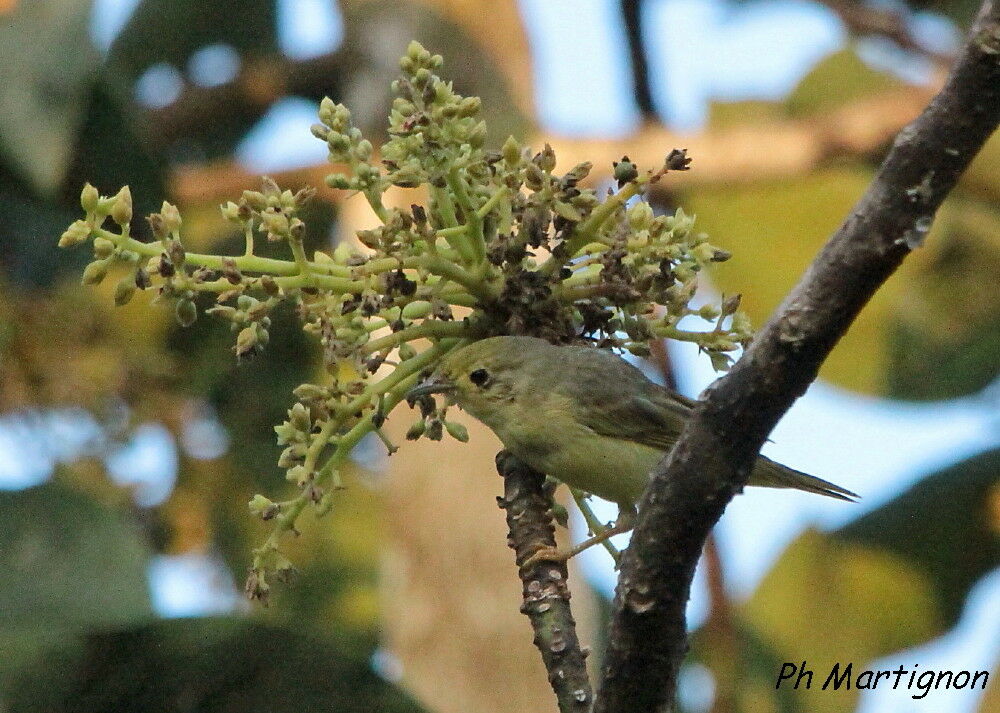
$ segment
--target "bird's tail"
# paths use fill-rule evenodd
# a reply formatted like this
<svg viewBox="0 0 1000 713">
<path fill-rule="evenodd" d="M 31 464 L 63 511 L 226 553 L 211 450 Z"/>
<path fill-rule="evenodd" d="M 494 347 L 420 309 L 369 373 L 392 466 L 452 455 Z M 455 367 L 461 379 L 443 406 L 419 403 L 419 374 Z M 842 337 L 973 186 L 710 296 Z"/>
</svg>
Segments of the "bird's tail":
<svg viewBox="0 0 1000 713">
<path fill-rule="evenodd" d="M 779 488 L 791 488 L 852 502 L 858 499 L 858 495 L 838 485 L 779 464 L 765 457 L 759 457 L 749 480 L 749 485 Z"/>
</svg>

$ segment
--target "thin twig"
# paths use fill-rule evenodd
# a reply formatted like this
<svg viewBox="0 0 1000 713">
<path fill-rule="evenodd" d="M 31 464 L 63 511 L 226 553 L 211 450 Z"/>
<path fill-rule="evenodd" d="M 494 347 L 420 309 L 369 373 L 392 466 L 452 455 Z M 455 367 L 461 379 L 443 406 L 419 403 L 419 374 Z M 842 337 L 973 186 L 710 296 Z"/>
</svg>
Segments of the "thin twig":
<svg viewBox="0 0 1000 713">
<path fill-rule="evenodd" d="M 545 477 L 524 464 L 510 453 L 502 451 L 496 456 L 497 470 L 504 479 L 504 496 L 498 499 L 499 506 L 504 509 L 509 530 L 508 543 L 515 553 L 523 588 L 522 612 L 529 617 L 535 634 L 534 641 L 540 652 L 561 713 L 589 713 L 593 700 L 592 689 L 585 663 L 586 656 L 579 643 L 570 606 L 570 594 L 567 584 L 567 568 L 565 563 L 543 561 L 526 568 L 521 564 L 541 548 L 555 546 L 551 493 L 544 487 Z"/>
<path fill-rule="evenodd" d="M 896 9 L 882 9 L 851 0 L 819 0 L 820 3 L 828 7 L 838 15 L 849 31 L 855 34 L 870 34 L 887 38 L 903 49 L 923 55 L 939 66 L 946 69 L 951 66 L 955 59 L 955 55 L 941 52 L 929 48 L 916 39 L 909 28 L 906 15 Z"/>
<path fill-rule="evenodd" d="M 917 120 L 902 130 L 867 191 L 730 373 L 708 388 L 671 452 L 657 468 L 640 504 L 637 525 L 623 558 L 595 713 L 651 713 L 671 708 L 675 699 L 678 671 L 687 649 L 685 609 L 695 568 L 706 538 L 730 500 L 745 485 L 753 463 L 770 430 L 816 377 L 819 367 L 871 296 L 922 240 L 939 205 L 1000 122 L 1000 7 L 986 0 L 946 84 Z"/>
</svg>

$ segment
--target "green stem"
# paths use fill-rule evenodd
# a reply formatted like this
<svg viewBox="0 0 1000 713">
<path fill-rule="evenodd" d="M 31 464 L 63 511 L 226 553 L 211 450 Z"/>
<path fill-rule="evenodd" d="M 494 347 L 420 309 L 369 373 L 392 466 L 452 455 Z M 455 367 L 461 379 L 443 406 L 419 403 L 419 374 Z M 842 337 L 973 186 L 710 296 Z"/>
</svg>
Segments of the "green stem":
<svg viewBox="0 0 1000 713">
<path fill-rule="evenodd" d="M 464 181 L 457 167 L 453 167 L 448 173 L 446 180 L 459 205 L 462 210 L 467 228 L 466 234 L 470 244 L 473 262 L 477 264 L 485 260 L 485 236 L 483 230 L 483 217 L 479 215 L 468 192 Z"/>
<path fill-rule="evenodd" d="M 363 354 L 370 354 L 393 348 L 405 342 L 420 338 L 471 337 L 473 330 L 471 326 L 464 321 L 445 322 L 436 320 L 429 320 L 368 342 L 363 349 Z"/>
<path fill-rule="evenodd" d="M 622 206 L 630 199 L 641 192 L 649 180 L 649 176 L 642 176 L 628 184 L 595 208 L 587 219 L 578 223 L 567 243 L 565 255 L 565 259 L 557 259 L 552 255 L 539 269 L 546 274 L 551 274 L 560 268 L 564 262 L 572 257 L 583 247 L 591 242 L 599 242 L 598 233 L 605 222 Z"/>
</svg>

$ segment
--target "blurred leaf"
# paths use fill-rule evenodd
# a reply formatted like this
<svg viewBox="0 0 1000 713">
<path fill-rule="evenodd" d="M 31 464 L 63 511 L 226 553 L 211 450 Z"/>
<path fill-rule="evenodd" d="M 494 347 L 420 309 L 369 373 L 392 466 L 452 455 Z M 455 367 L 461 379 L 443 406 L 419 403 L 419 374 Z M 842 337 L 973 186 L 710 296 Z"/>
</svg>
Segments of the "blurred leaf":
<svg viewBox="0 0 1000 713">
<path fill-rule="evenodd" d="M 207 45 L 222 43 L 233 46 L 245 59 L 277 52 L 275 3 L 271 0 L 218 0 L 207 3 L 200 0 L 142 0 L 113 44 L 109 56 L 109 63 L 132 82 L 140 77 L 148 67 L 160 62 L 168 63 L 185 72 L 188 59 L 197 50 Z"/>
<path fill-rule="evenodd" d="M 818 114 L 835 109 L 849 101 L 878 95 L 891 88 L 902 86 L 901 81 L 884 72 L 877 71 L 861 60 L 853 50 L 846 49 L 827 56 L 815 65 L 786 98 L 785 105 L 789 115 L 799 117 Z"/>
<path fill-rule="evenodd" d="M 119 624 L 151 615 L 145 570 L 149 553 L 140 530 L 118 510 L 100 506 L 88 498 L 55 482 L 18 492 L 0 492 L 0 544 L 0 620 L 4 627 L 46 628 L 50 626 L 87 627 Z"/>
<path fill-rule="evenodd" d="M 828 671 L 838 661 L 863 662 L 924 641 L 943 630 L 937 599 L 931 583 L 923 572 L 904 559 L 888 552 L 835 538 L 810 529 L 794 541 L 761 583 L 744 610 L 746 620 L 774 649 L 783 661 L 807 661 L 807 667 L 816 671 Z M 811 691 L 802 689 L 797 692 L 809 711 L 817 713 L 846 713 L 853 710 L 857 695 L 855 691 L 834 697 L 815 687 Z"/>
<path fill-rule="evenodd" d="M 793 689 L 787 686 L 775 689 L 775 677 L 785 660 L 750 627 L 745 624 L 736 612 L 730 612 L 734 620 L 728 632 L 713 623 L 712 614 L 706 624 L 691 636 L 690 660 L 702 663 L 711 671 L 715 679 L 715 711 L 741 711 L 756 713 L 798 713 L 803 710 L 799 699 Z"/>
<path fill-rule="evenodd" d="M 76 131 L 86 105 L 85 97 L 100 59 L 88 36 L 88 26 L 91 4 L 88 0 L 34 0 L 16 3 L 11 14 L 0 23 L 0 66 L 4 67 L 3 81 L 0 85 L 0 149 L 11 166 L 41 194 L 52 194 L 61 183 L 73 148 Z"/>
<path fill-rule="evenodd" d="M 892 501 L 842 528 L 833 535 L 837 540 L 889 552 L 907 562 L 910 567 L 920 572 L 934 590 L 936 603 L 933 609 L 942 613 L 944 626 L 951 626 L 957 620 L 969 590 L 981 577 L 1000 565 L 1000 521 L 997 517 L 996 507 L 1000 493 L 1000 448 L 981 454 L 923 479 Z"/>
<path fill-rule="evenodd" d="M 983 288 L 1000 283 L 1000 211 L 976 201 L 955 195 L 940 212 L 930 256 L 907 282 L 898 302 L 895 318 L 889 322 L 889 363 L 887 367 L 887 395 L 905 399 L 937 399 L 952 398 L 978 392 L 1000 376 L 1000 301 L 993 290 Z"/>
<path fill-rule="evenodd" d="M 750 317 L 754 326 L 759 328 L 803 273 L 827 238 L 837 227 L 867 186 L 872 172 L 866 167 L 856 166 L 822 169 L 813 174 L 785 180 L 770 180 L 732 186 L 705 186 L 683 195 L 679 202 L 698 216 L 696 226 L 708 233 L 718 245 L 732 252 L 732 259 L 715 267 L 710 276 L 716 287 L 726 294 L 743 293 L 742 308 Z M 823 378 L 846 387 L 869 393 L 878 391 L 883 383 L 887 360 L 887 335 L 884 324 L 899 282 L 898 276 L 880 291 L 861 314 L 824 364 L 820 373 Z"/>
<path fill-rule="evenodd" d="M 103 195 L 113 195 L 124 185 L 129 184 L 134 200 L 133 235 L 148 236 L 149 232 L 144 216 L 159 209 L 166 192 L 166 178 L 169 167 L 164 159 L 151 149 L 149 143 L 139 130 L 130 95 L 121 93 L 107 77 L 105 71 L 105 76 L 93 86 L 84 103 L 86 110 L 85 120 L 80 124 L 76 143 L 77 147 L 68 171 L 64 199 L 78 215 L 80 190 L 85 182 L 93 183 Z"/>
<path fill-rule="evenodd" d="M 985 144 L 961 177 L 959 185 L 970 193 L 994 202 L 1000 201 L 1000 132 L 993 135 Z"/>
<path fill-rule="evenodd" d="M 1000 709 L 1000 683 L 997 682 L 1000 677 L 1000 670 L 994 670 L 990 676 L 990 683 L 988 686 L 983 698 L 980 703 L 979 713 L 994 713 Z"/>
<path fill-rule="evenodd" d="M 0 573 L 0 649 L 6 653 L 0 659 L 0 684 L 4 683 L 26 659 L 30 659 L 40 647 L 62 640 L 69 634 L 99 627 L 116 626 L 152 618 L 145 567 L 150 554 L 140 530 L 121 511 L 99 505 L 91 499 L 56 482 L 18 492 L 0 492 Z"/>
<path fill-rule="evenodd" d="M 149 711 L 197 711 L 201 713 L 301 713 L 308 710 L 327 713 L 417 713 L 421 709 L 411 698 L 377 676 L 369 667 L 369 655 L 338 639 L 323 638 L 237 618 L 212 618 L 162 621 L 142 627 L 89 635 L 50 652 L 22 673 L 0 704 L 8 713 L 145 713 Z"/>
<path fill-rule="evenodd" d="M 785 114 L 782 104 L 778 102 L 759 100 L 745 100 L 741 101 L 711 101 L 709 108 L 708 128 L 715 129 L 745 125 L 762 125 L 783 118 Z"/>
</svg>

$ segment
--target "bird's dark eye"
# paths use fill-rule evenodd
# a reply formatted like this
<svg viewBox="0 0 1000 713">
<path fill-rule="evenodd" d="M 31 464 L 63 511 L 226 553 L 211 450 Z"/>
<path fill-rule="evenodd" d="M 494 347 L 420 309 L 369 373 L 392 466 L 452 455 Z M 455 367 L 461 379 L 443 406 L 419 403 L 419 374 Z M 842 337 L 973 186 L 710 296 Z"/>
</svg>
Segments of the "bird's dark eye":
<svg viewBox="0 0 1000 713">
<path fill-rule="evenodd" d="M 474 384 L 481 387 L 486 385 L 490 378 L 489 373 L 484 369 L 480 368 L 473 371 L 469 374 L 470 381 Z"/>
</svg>

